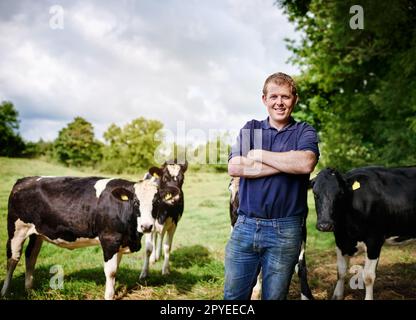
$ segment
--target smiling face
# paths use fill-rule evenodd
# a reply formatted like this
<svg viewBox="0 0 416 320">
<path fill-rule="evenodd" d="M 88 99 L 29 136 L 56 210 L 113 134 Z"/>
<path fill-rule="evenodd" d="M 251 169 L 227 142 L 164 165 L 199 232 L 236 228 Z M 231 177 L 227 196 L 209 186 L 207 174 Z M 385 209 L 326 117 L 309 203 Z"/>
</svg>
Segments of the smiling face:
<svg viewBox="0 0 416 320">
<path fill-rule="evenodd" d="M 269 121 L 271 126 L 276 128 L 280 130 L 284 127 L 289 123 L 290 116 L 297 101 L 297 96 L 293 95 L 291 88 L 288 84 L 277 84 L 271 81 L 267 86 L 267 91 L 262 97 L 263 102 L 267 109 L 269 116 Z"/>
</svg>

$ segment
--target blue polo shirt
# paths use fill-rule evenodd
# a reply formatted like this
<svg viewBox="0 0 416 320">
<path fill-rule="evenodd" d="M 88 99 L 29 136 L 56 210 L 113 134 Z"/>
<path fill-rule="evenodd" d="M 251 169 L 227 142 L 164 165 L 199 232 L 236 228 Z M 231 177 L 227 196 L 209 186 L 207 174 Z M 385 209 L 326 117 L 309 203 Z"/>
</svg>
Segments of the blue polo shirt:
<svg viewBox="0 0 416 320">
<path fill-rule="evenodd" d="M 299 216 L 306 215 L 308 210 L 307 205 L 307 192 L 309 180 L 309 174 L 295 174 L 279 173 L 269 176 L 255 179 L 241 178 L 239 188 L 239 205 L 238 214 L 253 218 L 272 219 L 295 216 Z M 319 159 L 318 140 L 316 130 L 311 126 L 304 122 L 297 122 L 292 118 L 287 126 L 279 131 L 275 128 L 271 127 L 268 118 L 262 121 L 254 120 L 247 122 L 245 126 L 241 129 L 236 143 L 232 148 L 229 157 L 229 161 L 232 157 L 239 156 L 246 156 L 249 150 L 254 149 L 261 149 L 274 152 L 285 152 L 293 150 L 308 150 L 313 151 Z"/>
</svg>

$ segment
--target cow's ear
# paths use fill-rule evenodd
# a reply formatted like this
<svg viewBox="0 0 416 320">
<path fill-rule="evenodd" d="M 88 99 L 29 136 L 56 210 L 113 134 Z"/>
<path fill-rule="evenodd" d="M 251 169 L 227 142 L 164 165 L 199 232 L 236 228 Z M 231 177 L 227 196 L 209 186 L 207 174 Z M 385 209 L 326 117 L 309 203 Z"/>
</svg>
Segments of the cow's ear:
<svg viewBox="0 0 416 320">
<path fill-rule="evenodd" d="M 315 183 L 316 179 L 317 178 L 312 178 L 314 179 L 310 179 L 308 185 L 308 189 L 312 189 Z"/>
<path fill-rule="evenodd" d="M 151 176 L 156 178 L 159 179 L 161 178 L 163 174 L 163 170 L 161 168 L 155 167 L 151 167 L 148 172 Z"/>
<path fill-rule="evenodd" d="M 182 172 L 185 172 L 187 170 L 188 166 L 188 162 L 186 159 L 184 164 L 180 164 Z"/>
<path fill-rule="evenodd" d="M 179 200 L 179 195 L 180 191 L 179 188 L 172 186 L 167 186 L 169 187 L 164 187 L 161 191 L 160 189 L 160 194 L 163 202 L 170 205 L 176 204 L 174 203 Z"/>
<path fill-rule="evenodd" d="M 126 189 L 121 187 L 116 187 L 118 188 L 113 189 L 111 193 L 112 193 L 113 197 L 120 201 L 128 201 L 133 200 L 133 193 L 130 191 Z"/>
</svg>

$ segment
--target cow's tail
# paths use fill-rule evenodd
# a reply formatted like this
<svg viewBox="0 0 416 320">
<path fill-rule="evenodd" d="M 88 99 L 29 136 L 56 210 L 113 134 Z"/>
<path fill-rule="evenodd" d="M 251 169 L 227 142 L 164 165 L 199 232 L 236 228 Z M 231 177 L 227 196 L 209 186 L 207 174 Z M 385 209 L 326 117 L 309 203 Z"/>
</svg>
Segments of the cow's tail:
<svg viewBox="0 0 416 320">
<path fill-rule="evenodd" d="M 310 289 L 308 282 L 307 271 L 306 260 L 303 248 L 299 259 L 298 266 L 298 276 L 300 280 L 301 298 L 303 300 L 314 300 L 314 298 Z"/>
<path fill-rule="evenodd" d="M 307 216 L 305 216 L 302 227 L 302 241 L 301 248 L 298 261 L 297 269 L 297 273 L 300 281 L 301 297 L 302 300 L 314 300 L 314 298 L 310 289 L 308 281 L 306 261 L 305 250 L 306 250 L 307 230 L 306 219 L 307 221 Z"/>
</svg>

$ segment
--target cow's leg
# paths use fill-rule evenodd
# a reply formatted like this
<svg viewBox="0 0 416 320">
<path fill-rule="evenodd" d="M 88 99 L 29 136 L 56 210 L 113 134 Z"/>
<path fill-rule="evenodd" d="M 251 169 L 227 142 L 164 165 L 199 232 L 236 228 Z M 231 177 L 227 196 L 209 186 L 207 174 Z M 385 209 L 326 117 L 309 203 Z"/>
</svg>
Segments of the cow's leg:
<svg viewBox="0 0 416 320">
<path fill-rule="evenodd" d="M 166 229 L 164 225 L 163 227 L 160 236 L 158 238 L 156 250 L 156 254 L 155 258 L 157 262 L 160 259 L 162 250 L 163 240 L 165 235 Z"/>
<path fill-rule="evenodd" d="M 115 234 L 109 233 L 99 235 L 99 239 L 103 250 L 104 258 L 104 271 L 106 279 L 105 290 L 104 296 L 106 300 L 110 300 L 114 299 L 115 291 L 115 281 L 116 275 L 121 258 L 122 257 L 121 246 L 122 234 Z"/>
<path fill-rule="evenodd" d="M 365 264 L 363 272 L 363 279 L 365 284 L 366 290 L 365 300 L 373 300 L 373 289 L 374 283 L 376 276 L 376 270 L 381 250 L 382 244 L 383 246 L 384 238 L 375 236 L 368 239 L 365 243 L 367 247 L 367 252 Z"/>
<path fill-rule="evenodd" d="M 148 275 L 149 269 L 149 259 L 153 249 L 153 242 L 154 232 L 150 232 L 145 234 L 145 249 L 144 260 L 141 274 L 140 275 L 140 280 L 141 280 L 145 279 Z"/>
<path fill-rule="evenodd" d="M 332 298 L 334 300 L 342 300 L 344 296 L 345 277 L 346 275 L 349 263 L 350 256 L 346 255 L 343 255 L 341 249 L 340 250 L 337 245 L 337 248 L 336 246 L 337 258 L 338 278 L 337 282 Z"/>
<path fill-rule="evenodd" d="M 376 276 L 376 270 L 378 262 L 378 258 L 376 259 L 369 259 L 367 255 L 366 257 L 365 264 L 363 272 L 363 277 L 365 285 L 366 291 L 365 300 L 373 300 L 373 289 L 374 283 Z"/>
<path fill-rule="evenodd" d="M 170 273 L 169 261 L 171 248 L 172 247 L 173 237 L 176 230 L 176 225 L 177 224 L 173 223 L 167 231 L 167 237 L 166 237 L 163 245 L 164 255 L 164 262 L 162 268 L 162 275 L 166 275 Z"/>
<path fill-rule="evenodd" d="M 11 250 L 11 241 L 12 240 L 8 239 L 6 247 L 7 247 L 7 267 L 6 276 L 1 292 L 1 296 L 3 297 L 7 294 L 10 284 L 13 273 L 18 262 L 18 260 L 12 259 Z"/>
<path fill-rule="evenodd" d="M 304 241 L 302 242 L 301 251 L 299 256 L 299 260 L 297 266 L 297 273 L 300 280 L 301 292 L 301 300 L 312 300 L 314 299 L 312 294 L 308 283 L 307 272 L 306 260 L 305 253 L 305 243 Z"/>
<path fill-rule="evenodd" d="M 115 281 L 116 275 L 120 261 L 122 256 L 122 252 L 116 252 L 112 257 L 112 258 L 107 261 L 105 261 L 104 266 L 104 272 L 106 277 L 105 292 L 105 299 L 108 300 L 112 300 L 114 299 L 115 291 Z"/>
<path fill-rule="evenodd" d="M 26 239 L 30 234 L 31 226 L 27 224 L 15 222 L 15 229 L 11 237 L 9 231 L 9 238 L 7 244 L 7 271 L 5 280 L 1 292 L 1 296 L 5 296 L 9 289 L 13 273 L 20 259 L 24 243 Z"/>
<path fill-rule="evenodd" d="M 25 254 L 26 269 L 25 278 L 25 286 L 26 290 L 28 290 L 32 289 L 33 285 L 33 274 L 37 258 L 40 251 L 43 240 L 40 236 L 33 234 L 30 237 L 29 243 L 26 249 Z"/>
<path fill-rule="evenodd" d="M 262 275 L 261 270 L 259 274 L 258 274 L 256 283 L 252 291 L 251 298 L 249 299 L 254 300 L 259 300 L 261 299 L 262 285 Z"/>
<path fill-rule="evenodd" d="M 150 256 L 150 264 L 151 264 L 155 263 L 158 259 L 157 255 L 158 243 L 160 240 L 160 238 L 158 232 L 155 232 L 153 236 L 152 243 L 152 252 Z"/>
</svg>

